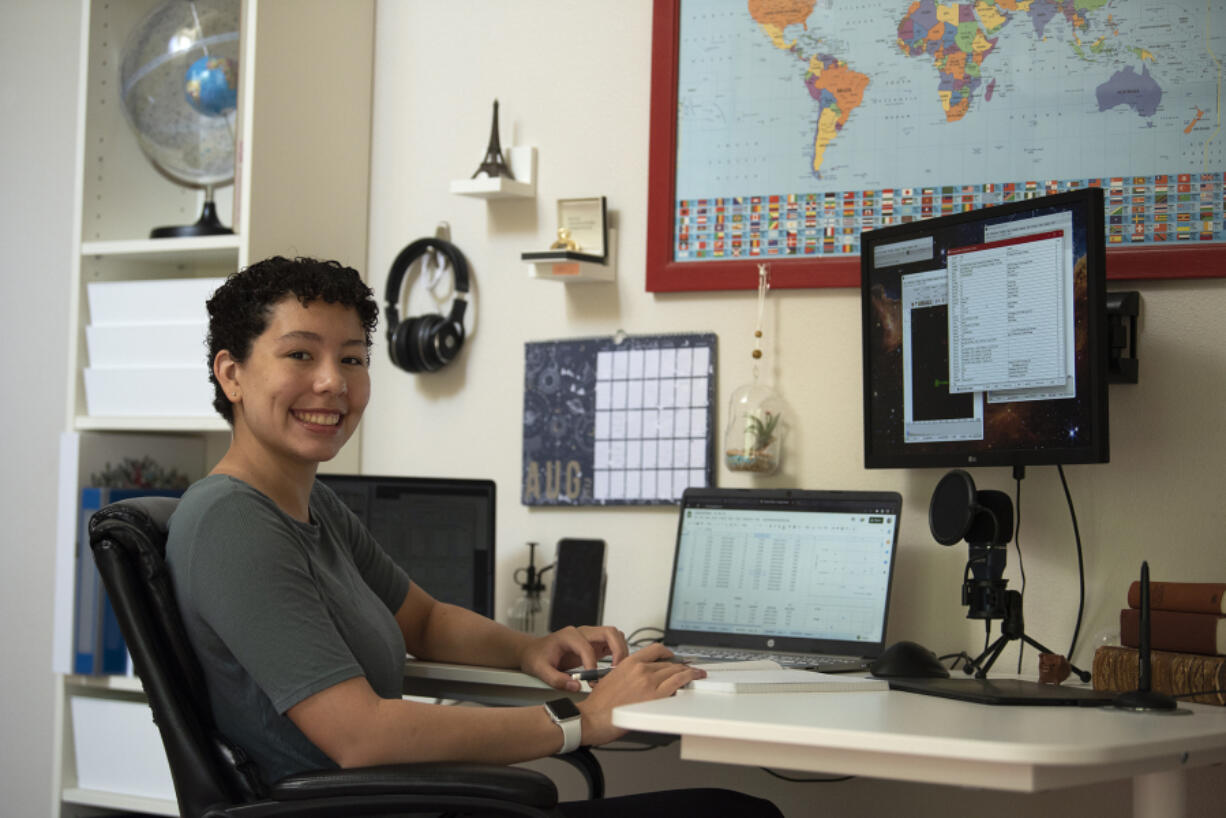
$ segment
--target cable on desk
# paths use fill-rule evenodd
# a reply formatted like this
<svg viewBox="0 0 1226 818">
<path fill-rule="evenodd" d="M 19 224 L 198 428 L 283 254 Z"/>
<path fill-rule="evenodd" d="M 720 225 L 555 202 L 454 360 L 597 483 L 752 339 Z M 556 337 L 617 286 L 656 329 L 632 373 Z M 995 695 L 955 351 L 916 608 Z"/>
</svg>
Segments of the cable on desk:
<svg viewBox="0 0 1226 818">
<path fill-rule="evenodd" d="M 851 780 L 858 777 L 853 775 L 835 777 L 821 778 L 806 778 L 784 775 L 768 768 L 762 767 L 760 769 L 770 775 L 785 781 L 797 783 L 836 783 Z"/>
<path fill-rule="evenodd" d="M 661 641 L 664 635 L 663 629 L 652 626 L 645 626 L 637 629 L 630 634 L 627 638 L 627 642 L 629 646 L 634 647 Z M 637 636 L 645 631 L 659 633 L 659 637 L 645 637 L 636 640 Z"/>
<path fill-rule="evenodd" d="M 969 663 L 972 661 L 972 657 L 964 651 L 942 655 L 938 657 L 939 662 L 949 659 L 954 659 L 950 666 L 950 670 L 957 670 L 960 662 Z"/>
</svg>

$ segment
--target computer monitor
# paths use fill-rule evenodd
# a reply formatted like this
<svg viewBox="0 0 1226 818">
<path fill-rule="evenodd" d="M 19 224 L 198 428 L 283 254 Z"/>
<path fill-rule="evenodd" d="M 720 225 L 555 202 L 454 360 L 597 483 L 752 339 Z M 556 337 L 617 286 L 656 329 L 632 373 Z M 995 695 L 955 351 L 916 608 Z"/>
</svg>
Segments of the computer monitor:
<svg viewBox="0 0 1226 818">
<path fill-rule="evenodd" d="M 455 604 L 493 618 L 494 598 L 496 489 L 492 480 L 321 474 L 317 479 L 329 486 L 366 526 L 391 558 L 407 571 L 412 580 L 438 600 Z"/>
<path fill-rule="evenodd" d="M 1100 188 L 1085 189 L 891 226 L 862 234 L 861 249 L 865 466 L 870 468 L 994 466 L 1105 462 L 1109 459 L 1103 195 Z"/>
</svg>

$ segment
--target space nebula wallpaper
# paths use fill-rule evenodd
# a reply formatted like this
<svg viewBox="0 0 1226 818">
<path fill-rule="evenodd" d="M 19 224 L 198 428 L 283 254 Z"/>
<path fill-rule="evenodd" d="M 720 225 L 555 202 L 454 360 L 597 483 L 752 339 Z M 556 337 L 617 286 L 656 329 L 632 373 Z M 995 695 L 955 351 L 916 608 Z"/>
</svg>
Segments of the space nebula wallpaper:
<svg viewBox="0 0 1226 818">
<path fill-rule="evenodd" d="M 1091 316 L 1091 311 L 1103 312 L 1105 277 L 1101 227 L 1101 195 L 1061 195 L 875 231 L 884 244 L 931 236 L 935 258 L 873 268 L 867 261 L 863 264 L 864 378 L 866 465 L 884 467 L 1032 464 L 1101 461 L 1106 459 L 1105 316 Z M 904 389 L 911 388 L 912 421 L 936 421 L 974 417 L 974 396 L 950 393 L 948 307 L 943 303 L 913 309 L 908 332 L 903 320 L 902 276 L 945 268 L 948 249 L 983 243 L 985 226 L 1055 213 L 1065 210 L 1072 213 L 1075 364 L 1075 397 L 995 403 L 984 399 L 981 438 L 943 441 L 906 442 Z M 904 384 L 904 351 L 911 356 L 911 384 Z M 872 233 L 866 253 L 872 253 Z"/>
</svg>

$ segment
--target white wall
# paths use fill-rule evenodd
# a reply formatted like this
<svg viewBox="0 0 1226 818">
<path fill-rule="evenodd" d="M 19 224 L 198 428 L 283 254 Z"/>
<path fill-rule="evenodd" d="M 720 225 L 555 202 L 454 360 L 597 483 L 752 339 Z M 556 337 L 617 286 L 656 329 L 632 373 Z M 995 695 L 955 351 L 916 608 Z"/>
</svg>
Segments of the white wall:
<svg viewBox="0 0 1226 818">
<path fill-rule="evenodd" d="M 437 374 L 416 376 L 397 370 L 379 353 L 374 372 L 375 395 L 365 421 L 361 461 L 366 472 L 491 477 L 499 484 L 499 610 L 513 600 L 512 571 L 526 562 L 525 540 L 551 545 L 563 536 L 604 537 L 610 547 L 607 620 L 626 630 L 663 623 L 675 517 L 673 509 L 529 509 L 519 503 L 524 341 L 608 334 L 714 330 L 719 336 L 720 432 L 729 392 L 749 378 L 755 304 L 752 292 L 651 295 L 644 288 L 651 26 L 650 2 L 561 3 L 550 0 L 422 2 L 383 1 L 378 5 L 369 278 L 379 292 L 395 253 L 445 220 L 474 270 L 478 323 L 459 361 Z M 1226 398 L 1226 350 L 1214 334 L 1215 316 L 1226 304 L 1226 281 L 1116 284 L 1142 291 L 1141 385 L 1111 387 L 1112 464 L 1066 468 L 1085 551 L 1088 596 L 1075 662 L 1088 667 L 1097 637 L 1114 631 L 1127 586 L 1147 558 L 1156 579 L 1226 578 L 1219 551 L 1226 514 L 1217 464 L 1226 438 L 1218 419 Z M 879 487 L 903 492 L 905 510 L 889 639 L 914 638 L 941 652 L 982 649 L 982 624 L 966 622 L 959 594 L 966 547 L 941 548 L 929 536 L 925 510 L 941 470 L 867 471 L 862 468 L 858 291 L 841 289 L 772 292 L 765 358 L 773 378 L 797 412 L 797 426 L 785 443 L 784 472 L 755 485 L 812 488 Z M 1027 632 L 1056 651 L 1067 651 L 1077 611 L 1077 571 L 1070 518 L 1055 468 L 1031 468 L 1022 488 Z M 619 233 L 617 284 L 568 285 L 528 279 L 519 253 L 548 246 L 557 198 L 606 195 Z M 535 145 L 539 150 L 539 193 L 534 201 L 487 202 L 449 195 L 449 181 L 470 176 L 485 153 L 492 99 L 499 98 L 502 146 Z M 987 794 L 861 781 L 820 788 L 822 798 L 836 793 L 843 815 L 875 814 L 885 804 L 906 804 L 906 814 L 1003 803 Z M 650 786 L 672 786 L 675 776 L 737 782 L 772 793 L 799 816 L 813 787 L 778 783 L 758 771 L 659 766 L 659 750 L 636 763 Z M 1010 815 L 1071 814 L 1078 803 L 1100 815 L 1128 805 L 1126 789 L 1099 786 L 1069 794 L 1009 797 Z M 978 486 L 1014 492 L 1007 469 L 975 471 Z M 756 484 L 720 468 L 721 485 Z M 1010 552 L 1009 587 L 1020 588 L 1017 557 Z M 629 761 L 605 762 L 627 773 L 610 786 L 627 786 Z M 422 299 L 409 303 L 413 315 L 434 307 Z M 1014 667 L 1017 651 L 1009 649 L 999 663 Z"/>
<path fill-rule="evenodd" d="M 78 4 L 70 0 L 22 0 L 0 4 L 0 207 L 0 369 L 0 425 L 3 455 L 0 478 L 0 633 L 0 755 L 0 815 L 43 816 L 50 812 L 53 698 L 51 666 L 51 602 L 58 434 L 64 425 L 67 348 L 66 317 L 71 263 L 73 179 L 79 34 Z"/>
</svg>

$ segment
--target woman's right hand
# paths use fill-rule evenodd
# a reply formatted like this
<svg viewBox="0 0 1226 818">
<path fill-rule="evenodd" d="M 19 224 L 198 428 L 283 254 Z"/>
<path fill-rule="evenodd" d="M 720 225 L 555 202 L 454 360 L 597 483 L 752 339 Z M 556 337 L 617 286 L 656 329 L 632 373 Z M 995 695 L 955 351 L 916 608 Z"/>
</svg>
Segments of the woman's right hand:
<svg viewBox="0 0 1226 818">
<path fill-rule="evenodd" d="M 582 716 L 582 740 L 584 745 L 600 745 L 615 740 L 625 734 L 626 730 L 613 726 L 611 718 L 612 710 L 618 706 L 670 696 L 692 680 L 705 677 L 707 672 L 685 664 L 669 661 L 674 655 L 664 646 L 658 643 L 643 648 L 621 661 L 597 683 L 592 685 L 592 691 L 578 706 Z"/>
</svg>

